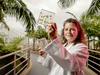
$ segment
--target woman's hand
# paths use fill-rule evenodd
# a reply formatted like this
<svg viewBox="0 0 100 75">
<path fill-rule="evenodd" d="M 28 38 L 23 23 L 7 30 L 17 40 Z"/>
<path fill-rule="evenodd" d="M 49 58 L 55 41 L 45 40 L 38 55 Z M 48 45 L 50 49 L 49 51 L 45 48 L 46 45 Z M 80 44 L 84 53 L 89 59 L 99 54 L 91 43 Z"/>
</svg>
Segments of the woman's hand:
<svg viewBox="0 0 100 75">
<path fill-rule="evenodd" d="M 46 57 L 47 53 L 43 50 L 40 50 L 39 53 L 40 56 L 45 57 Z"/>
<path fill-rule="evenodd" d="M 56 23 L 52 23 L 48 24 L 48 26 L 47 28 L 49 35 L 52 41 L 53 40 L 56 38 L 57 38 L 57 27 Z"/>
</svg>

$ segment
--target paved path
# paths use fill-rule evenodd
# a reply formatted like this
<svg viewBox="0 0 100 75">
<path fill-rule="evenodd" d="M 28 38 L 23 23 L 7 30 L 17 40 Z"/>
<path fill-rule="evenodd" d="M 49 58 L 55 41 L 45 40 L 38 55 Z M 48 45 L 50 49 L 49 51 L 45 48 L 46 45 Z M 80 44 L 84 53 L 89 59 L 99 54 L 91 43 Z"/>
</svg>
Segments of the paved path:
<svg viewBox="0 0 100 75">
<path fill-rule="evenodd" d="M 32 53 L 31 54 L 32 65 L 32 69 L 29 74 L 30 75 L 48 75 L 48 71 L 49 72 L 47 68 L 43 67 L 40 63 L 37 62 L 38 55 L 36 55 Z M 88 68 L 86 68 L 85 71 L 85 75 L 98 75 L 96 74 L 91 70 Z"/>
<path fill-rule="evenodd" d="M 32 53 L 31 55 L 32 65 L 32 69 L 29 74 L 30 75 L 48 75 L 48 69 L 44 67 L 39 63 L 37 61 L 38 56 Z"/>
</svg>

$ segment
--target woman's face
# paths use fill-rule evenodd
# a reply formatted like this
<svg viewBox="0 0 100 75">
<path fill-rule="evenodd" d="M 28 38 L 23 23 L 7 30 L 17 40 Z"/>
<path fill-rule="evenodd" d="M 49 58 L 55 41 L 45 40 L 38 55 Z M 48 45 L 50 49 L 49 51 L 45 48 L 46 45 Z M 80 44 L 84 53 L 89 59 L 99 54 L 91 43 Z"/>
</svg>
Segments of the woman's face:
<svg viewBox="0 0 100 75">
<path fill-rule="evenodd" d="M 66 40 L 67 38 L 67 41 L 71 43 L 72 42 L 74 42 L 78 35 L 78 30 L 76 26 L 75 27 L 74 23 L 66 23 L 64 29 L 64 36 Z"/>
</svg>

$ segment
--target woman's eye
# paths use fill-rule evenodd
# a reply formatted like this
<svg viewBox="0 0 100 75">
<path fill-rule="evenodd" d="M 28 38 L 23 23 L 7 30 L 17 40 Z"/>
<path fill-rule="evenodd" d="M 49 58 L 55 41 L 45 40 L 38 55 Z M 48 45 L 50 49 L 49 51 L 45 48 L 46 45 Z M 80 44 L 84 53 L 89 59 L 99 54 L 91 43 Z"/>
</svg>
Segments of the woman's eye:
<svg viewBox="0 0 100 75">
<path fill-rule="evenodd" d="M 73 28 L 70 30 L 75 31 L 75 29 Z"/>
<path fill-rule="evenodd" d="M 66 31 L 69 29 L 64 29 Z"/>
</svg>

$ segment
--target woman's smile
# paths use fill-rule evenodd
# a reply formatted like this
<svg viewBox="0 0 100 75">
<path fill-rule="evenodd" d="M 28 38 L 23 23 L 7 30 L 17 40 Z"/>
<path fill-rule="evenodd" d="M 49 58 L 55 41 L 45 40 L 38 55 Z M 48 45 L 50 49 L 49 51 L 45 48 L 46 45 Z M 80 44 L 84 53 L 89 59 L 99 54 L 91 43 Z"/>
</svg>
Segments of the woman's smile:
<svg viewBox="0 0 100 75">
<path fill-rule="evenodd" d="M 67 40 L 69 42 L 73 42 L 76 38 L 78 34 L 78 31 L 76 27 L 73 23 L 66 23 L 64 29 L 64 36 Z"/>
</svg>

